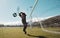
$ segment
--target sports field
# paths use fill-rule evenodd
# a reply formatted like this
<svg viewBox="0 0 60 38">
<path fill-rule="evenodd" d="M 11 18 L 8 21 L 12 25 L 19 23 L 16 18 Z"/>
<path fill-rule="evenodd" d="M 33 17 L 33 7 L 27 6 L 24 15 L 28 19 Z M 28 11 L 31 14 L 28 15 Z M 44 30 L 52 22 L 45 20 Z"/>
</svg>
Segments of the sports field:
<svg viewBox="0 0 60 38">
<path fill-rule="evenodd" d="M 22 32 L 23 27 L 0 27 L 0 38 L 60 38 L 60 34 L 58 34 L 48 33 L 41 30 L 41 28 L 36 27 L 32 28 L 28 27 L 27 30 L 27 34 L 24 34 L 23 30 Z"/>
</svg>

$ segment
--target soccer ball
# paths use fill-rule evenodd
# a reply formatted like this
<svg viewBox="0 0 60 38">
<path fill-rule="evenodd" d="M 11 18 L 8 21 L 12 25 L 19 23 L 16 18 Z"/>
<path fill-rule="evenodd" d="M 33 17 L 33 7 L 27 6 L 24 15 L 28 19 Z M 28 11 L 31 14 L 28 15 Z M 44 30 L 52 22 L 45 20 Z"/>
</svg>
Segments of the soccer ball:
<svg viewBox="0 0 60 38">
<path fill-rule="evenodd" d="M 13 17 L 17 17 L 17 13 L 13 13 Z"/>
</svg>

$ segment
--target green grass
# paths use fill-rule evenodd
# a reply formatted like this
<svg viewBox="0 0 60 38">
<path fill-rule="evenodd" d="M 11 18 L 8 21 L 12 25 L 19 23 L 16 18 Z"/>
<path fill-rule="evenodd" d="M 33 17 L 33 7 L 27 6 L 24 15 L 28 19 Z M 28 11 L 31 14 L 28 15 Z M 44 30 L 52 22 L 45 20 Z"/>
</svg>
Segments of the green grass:
<svg viewBox="0 0 60 38">
<path fill-rule="evenodd" d="M 48 28 L 43 28 L 50 31 L 53 31 L 60 32 L 60 27 L 50 27 Z"/>
<path fill-rule="evenodd" d="M 27 30 L 28 35 L 25 35 L 23 31 L 22 32 L 23 27 L 0 27 L 0 38 L 60 38 L 60 34 L 54 34 L 45 32 L 41 30 L 42 29 L 37 27 L 31 28 L 28 27 Z"/>
</svg>

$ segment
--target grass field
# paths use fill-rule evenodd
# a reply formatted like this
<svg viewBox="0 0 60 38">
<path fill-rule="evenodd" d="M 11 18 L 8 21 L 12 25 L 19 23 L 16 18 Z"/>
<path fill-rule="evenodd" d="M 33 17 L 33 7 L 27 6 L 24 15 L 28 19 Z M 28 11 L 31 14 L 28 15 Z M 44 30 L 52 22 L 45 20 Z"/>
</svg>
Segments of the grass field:
<svg viewBox="0 0 60 38">
<path fill-rule="evenodd" d="M 49 27 L 47 28 L 43 28 L 50 31 L 53 31 L 60 32 L 60 27 Z"/>
<path fill-rule="evenodd" d="M 60 34 L 54 34 L 45 32 L 41 30 L 42 29 L 37 27 L 31 28 L 28 27 L 27 30 L 27 34 L 25 35 L 23 31 L 22 32 L 23 27 L 0 27 L 0 38 L 60 38 Z"/>
</svg>

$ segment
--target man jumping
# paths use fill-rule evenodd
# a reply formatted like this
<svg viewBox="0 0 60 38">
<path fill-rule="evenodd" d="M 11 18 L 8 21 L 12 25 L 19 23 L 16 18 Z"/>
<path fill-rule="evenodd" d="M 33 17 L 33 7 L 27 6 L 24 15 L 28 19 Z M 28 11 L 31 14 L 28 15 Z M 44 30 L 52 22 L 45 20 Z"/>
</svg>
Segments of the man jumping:
<svg viewBox="0 0 60 38">
<path fill-rule="evenodd" d="M 26 33 L 27 24 L 26 19 L 26 14 L 24 12 L 20 12 L 19 15 L 22 19 L 23 26 L 24 26 L 23 30 L 26 35 L 27 31 Z"/>
</svg>

